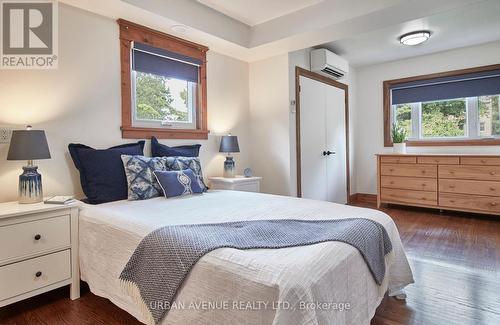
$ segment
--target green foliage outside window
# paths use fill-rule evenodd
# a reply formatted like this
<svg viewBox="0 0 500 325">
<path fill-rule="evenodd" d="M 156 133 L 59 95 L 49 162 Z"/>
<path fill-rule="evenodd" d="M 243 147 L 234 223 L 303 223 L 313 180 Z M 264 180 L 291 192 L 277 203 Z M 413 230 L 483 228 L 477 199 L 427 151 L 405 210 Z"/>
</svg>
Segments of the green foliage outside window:
<svg viewBox="0 0 500 325">
<path fill-rule="evenodd" d="M 448 138 L 457 137 L 461 138 L 469 136 L 476 137 L 485 137 L 500 136 L 500 110 L 499 95 L 493 95 L 489 96 L 482 96 L 475 98 L 463 98 L 440 101 L 427 102 L 410 104 L 398 104 L 393 106 L 394 122 L 395 126 L 404 130 L 409 138 Z M 468 124 L 468 118 L 474 119 L 470 122 L 474 125 L 478 125 L 479 134 L 472 130 L 473 134 L 471 135 L 467 132 Z M 412 134 L 412 123 L 420 123 L 419 134 Z M 420 114 L 416 116 L 412 116 L 412 109 L 416 105 L 420 110 Z M 472 105 L 472 111 L 468 113 L 467 104 L 468 100 Z M 475 118 L 471 112 L 475 112 L 474 107 L 477 107 L 477 115 Z"/>
<path fill-rule="evenodd" d="M 479 118 L 480 122 L 485 123 L 485 131 L 481 130 L 481 136 L 491 136 L 500 135 L 500 115 L 499 96 L 480 96 L 479 99 Z"/>
<path fill-rule="evenodd" d="M 188 112 L 180 111 L 171 106 L 174 100 L 170 89 L 165 83 L 169 80 L 162 76 L 140 72 L 136 72 L 136 118 L 140 120 L 151 120 L 184 121 L 188 121 Z M 187 105 L 187 89 L 183 96 L 182 91 L 180 95 L 184 100 Z"/>
<path fill-rule="evenodd" d="M 411 108 L 410 104 L 399 104 L 401 105 L 397 105 L 395 111 L 395 115 L 396 125 L 404 130 L 406 134 L 406 136 L 411 137 L 412 135 L 412 119 L 411 112 L 412 108 Z"/>
<path fill-rule="evenodd" d="M 422 127 L 423 137 L 455 137 L 466 136 L 466 99 L 456 99 L 458 100 L 453 100 L 422 103 Z"/>
</svg>

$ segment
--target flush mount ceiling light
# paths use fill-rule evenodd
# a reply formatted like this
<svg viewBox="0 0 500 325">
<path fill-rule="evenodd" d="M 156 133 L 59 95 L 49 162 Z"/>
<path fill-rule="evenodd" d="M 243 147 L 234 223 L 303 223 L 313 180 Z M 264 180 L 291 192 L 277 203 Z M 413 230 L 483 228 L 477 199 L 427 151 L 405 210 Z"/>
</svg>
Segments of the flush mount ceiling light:
<svg viewBox="0 0 500 325">
<path fill-rule="evenodd" d="M 402 35 L 399 40 L 402 44 L 410 46 L 414 46 L 422 43 L 426 41 L 430 38 L 431 33 L 428 31 L 415 31 L 417 32 L 413 32 Z"/>
</svg>

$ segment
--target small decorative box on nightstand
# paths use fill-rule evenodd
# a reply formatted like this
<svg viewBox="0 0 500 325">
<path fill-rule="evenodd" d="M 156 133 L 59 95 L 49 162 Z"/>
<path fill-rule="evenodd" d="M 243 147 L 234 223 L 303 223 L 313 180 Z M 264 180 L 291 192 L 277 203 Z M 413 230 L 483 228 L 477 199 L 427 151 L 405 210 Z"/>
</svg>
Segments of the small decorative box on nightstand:
<svg viewBox="0 0 500 325">
<path fill-rule="evenodd" d="M 0 203 L 0 307 L 70 284 L 70 299 L 79 299 L 80 293 L 78 250 L 78 222 L 79 204 L 57 205 L 40 203 L 32 204 L 20 204 L 16 202 Z"/>
<path fill-rule="evenodd" d="M 260 184 L 262 177 L 249 177 L 237 176 L 233 178 L 217 177 L 211 177 L 209 178 L 211 186 L 211 189 L 234 190 L 241 191 L 256 192 L 260 192 Z"/>
</svg>

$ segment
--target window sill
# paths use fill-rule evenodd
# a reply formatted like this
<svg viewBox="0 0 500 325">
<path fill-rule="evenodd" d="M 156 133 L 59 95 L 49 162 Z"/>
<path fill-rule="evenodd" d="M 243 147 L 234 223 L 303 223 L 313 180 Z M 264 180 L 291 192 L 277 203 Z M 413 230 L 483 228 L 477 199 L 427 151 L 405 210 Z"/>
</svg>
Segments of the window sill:
<svg viewBox="0 0 500 325">
<path fill-rule="evenodd" d="M 195 129 L 197 130 L 185 129 L 177 129 L 155 128 L 128 127 L 127 127 L 121 126 L 122 138 L 131 139 L 148 139 L 154 136 L 160 139 L 208 139 L 208 135 L 209 131 L 207 130 Z"/>
<path fill-rule="evenodd" d="M 406 141 L 407 146 L 414 147 L 420 147 L 443 146 L 500 146 L 500 139 L 471 139 L 469 140 L 420 140 Z M 392 141 L 389 143 L 385 143 L 384 146 L 387 147 L 392 147 L 393 145 Z"/>
</svg>

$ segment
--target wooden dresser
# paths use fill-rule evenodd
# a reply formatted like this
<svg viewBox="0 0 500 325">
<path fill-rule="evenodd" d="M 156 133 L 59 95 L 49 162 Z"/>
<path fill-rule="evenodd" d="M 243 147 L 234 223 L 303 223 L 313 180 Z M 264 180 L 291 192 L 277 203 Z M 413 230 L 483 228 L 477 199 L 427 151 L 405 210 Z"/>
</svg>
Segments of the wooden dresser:
<svg viewBox="0 0 500 325">
<path fill-rule="evenodd" d="M 386 203 L 471 212 L 500 215 L 500 156 L 486 155 L 443 155 L 421 154 L 378 154 L 377 159 L 378 181 L 377 206 Z"/>
</svg>

